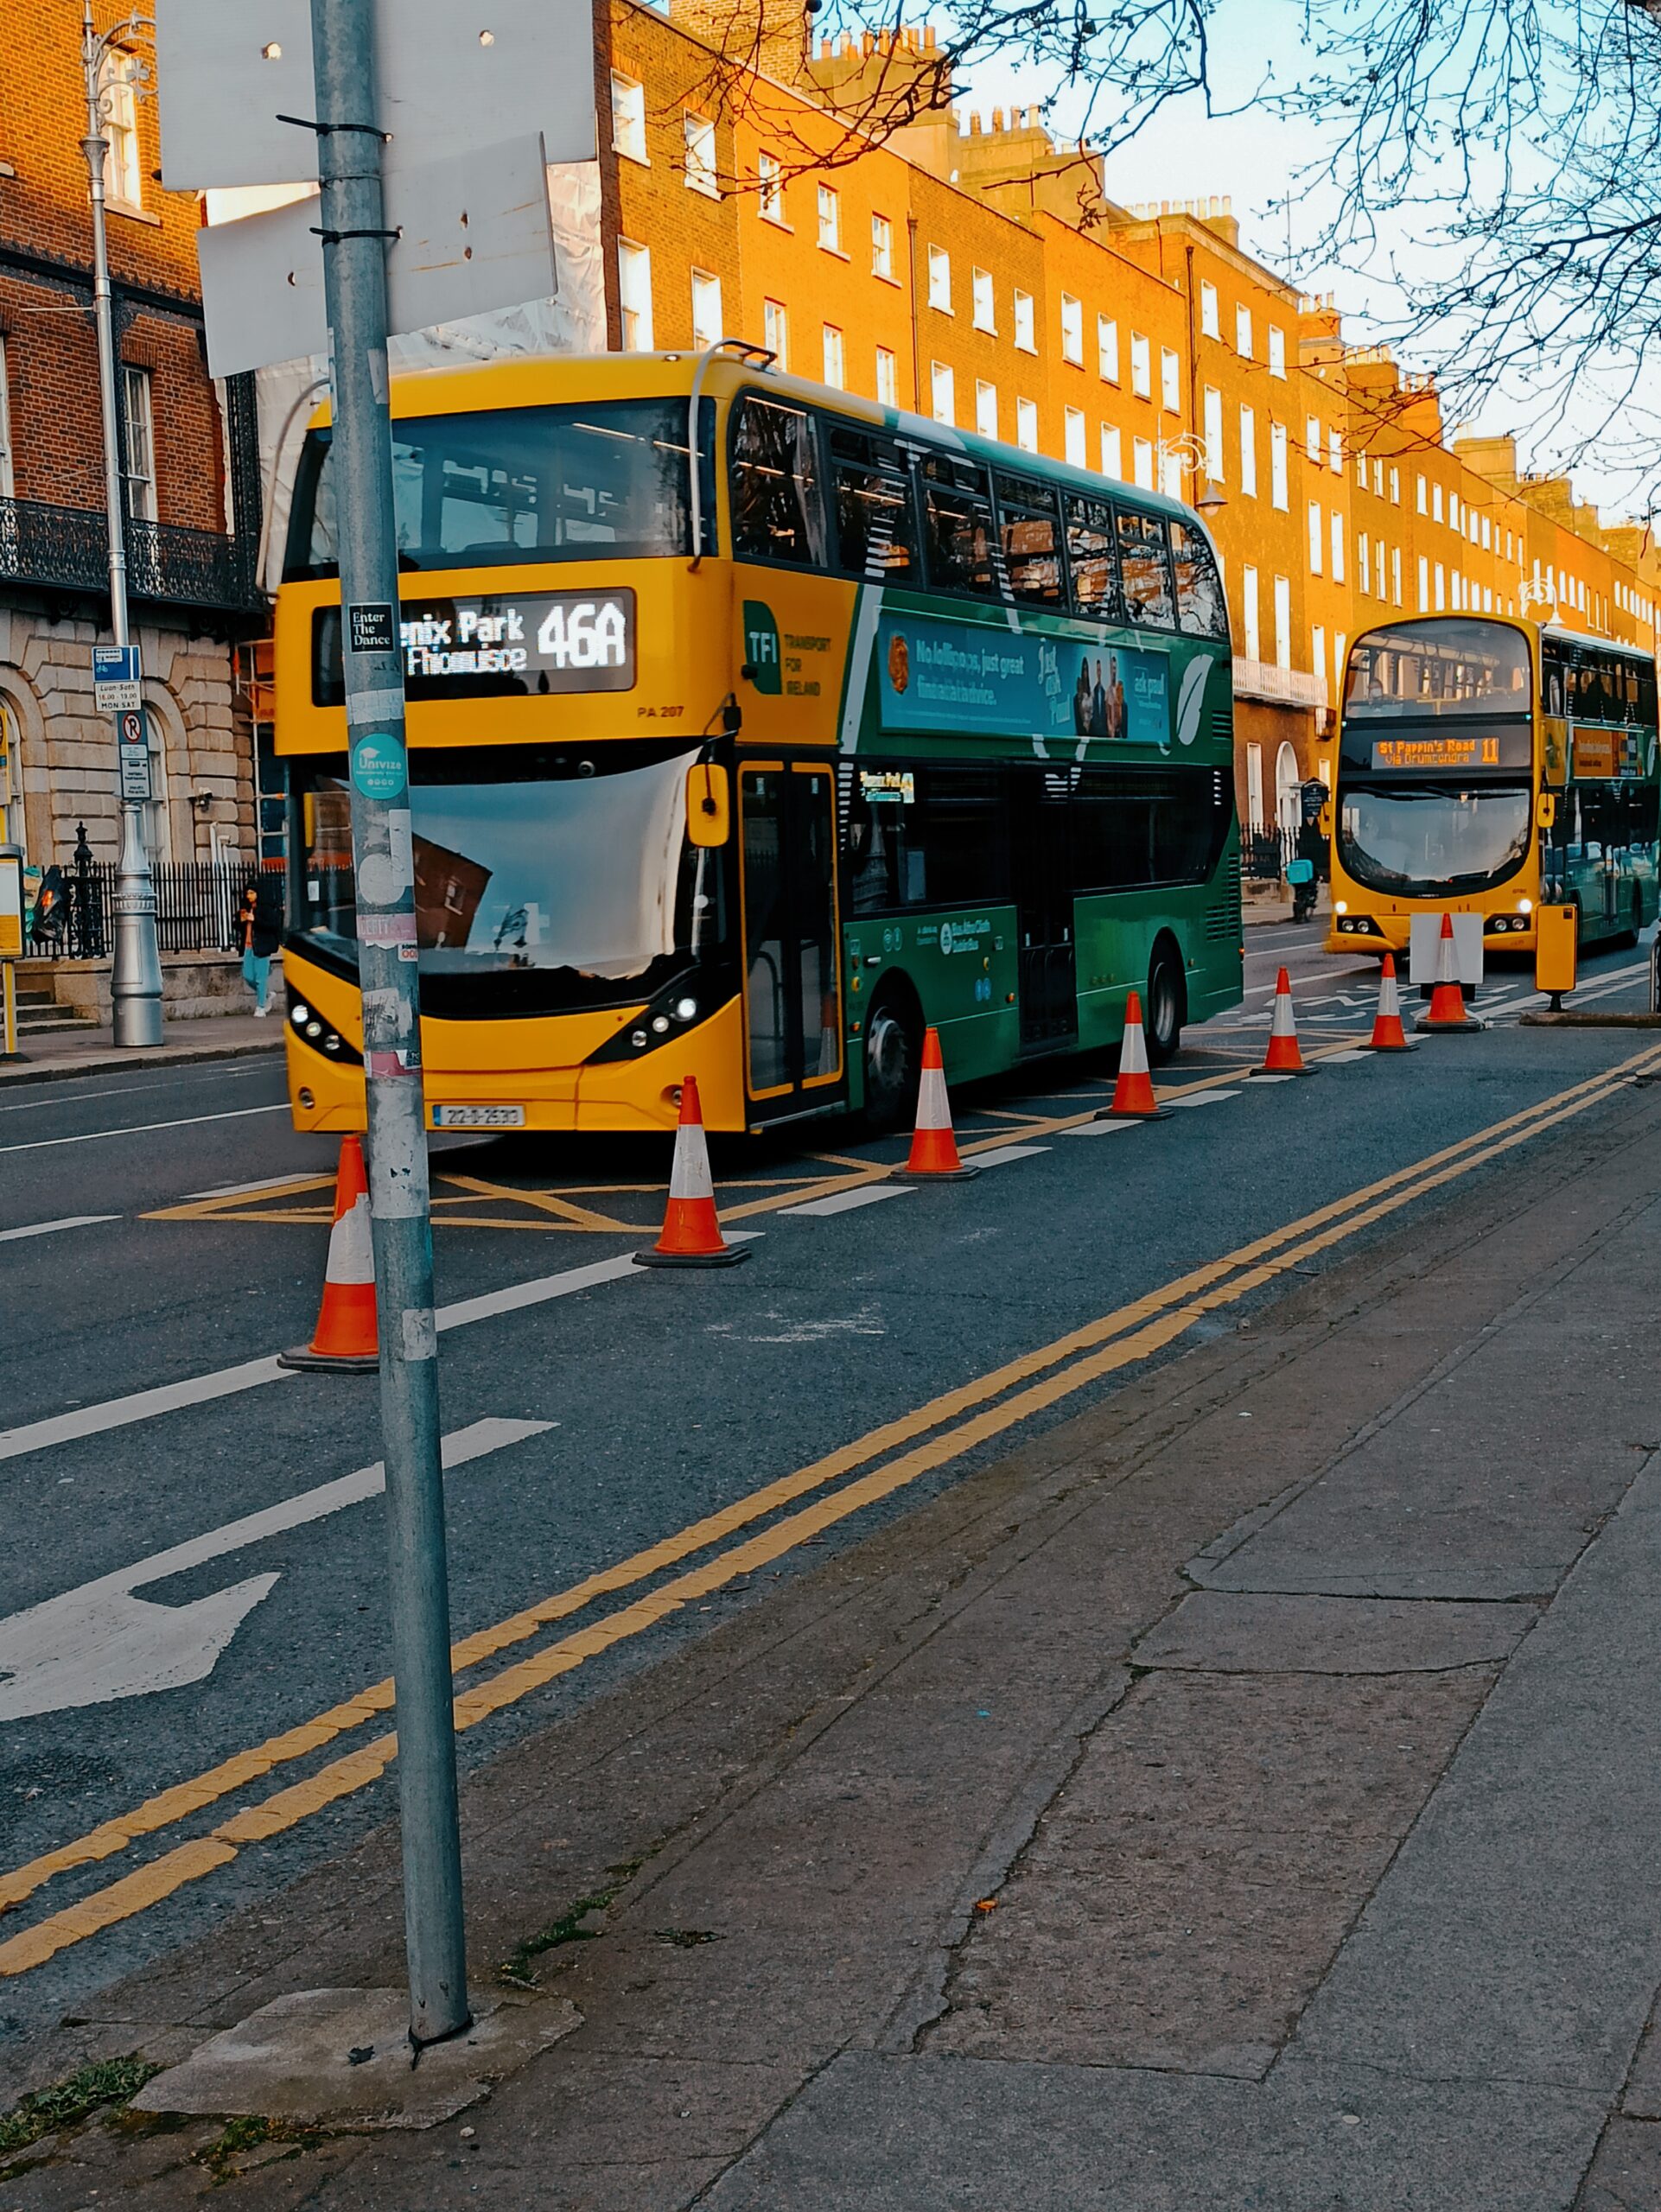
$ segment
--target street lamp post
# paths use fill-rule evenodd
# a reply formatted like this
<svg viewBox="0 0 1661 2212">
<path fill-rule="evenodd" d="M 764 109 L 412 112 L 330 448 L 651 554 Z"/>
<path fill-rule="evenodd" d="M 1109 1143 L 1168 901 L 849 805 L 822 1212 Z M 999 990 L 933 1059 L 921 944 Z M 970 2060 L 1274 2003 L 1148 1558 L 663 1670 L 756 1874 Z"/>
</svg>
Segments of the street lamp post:
<svg viewBox="0 0 1661 2212">
<path fill-rule="evenodd" d="M 87 134 L 81 143 L 88 167 L 93 243 L 93 311 L 97 340 L 104 457 L 111 626 L 115 645 L 124 648 L 130 642 L 123 465 L 117 399 L 112 302 L 105 228 L 106 95 L 102 80 L 105 60 L 118 39 L 147 26 L 150 19 L 134 16 L 101 35 L 94 29 L 91 0 L 83 0 L 82 49 L 87 107 Z M 159 957 L 154 885 L 146 846 L 142 800 L 124 795 L 121 799 L 121 848 L 115 894 L 111 992 L 114 1043 L 119 1047 L 146 1048 L 162 1043 L 162 979 Z"/>
</svg>

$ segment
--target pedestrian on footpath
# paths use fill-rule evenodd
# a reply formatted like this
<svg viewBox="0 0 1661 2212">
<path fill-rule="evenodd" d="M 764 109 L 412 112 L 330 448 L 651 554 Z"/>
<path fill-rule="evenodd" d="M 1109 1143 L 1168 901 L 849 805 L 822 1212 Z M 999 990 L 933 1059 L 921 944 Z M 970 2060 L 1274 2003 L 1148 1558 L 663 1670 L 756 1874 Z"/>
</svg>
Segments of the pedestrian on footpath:
<svg viewBox="0 0 1661 2212">
<path fill-rule="evenodd" d="M 270 905 L 262 887 L 251 882 L 246 888 L 239 918 L 239 936 L 243 950 L 242 975 L 256 998 L 255 1016 L 264 1017 L 269 1012 L 268 1001 L 270 964 L 281 940 Z"/>
</svg>

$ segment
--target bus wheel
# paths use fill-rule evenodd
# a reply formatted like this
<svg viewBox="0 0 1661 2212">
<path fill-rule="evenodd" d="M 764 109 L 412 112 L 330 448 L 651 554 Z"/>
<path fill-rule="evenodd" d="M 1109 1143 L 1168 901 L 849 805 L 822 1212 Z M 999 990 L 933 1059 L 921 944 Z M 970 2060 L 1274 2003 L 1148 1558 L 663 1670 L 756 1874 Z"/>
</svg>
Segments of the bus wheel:
<svg viewBox="0 0 1661 2212">
<path fill-rule="evenodd" d="M 1186 985 L 1180 954 L 1172 940 L 1164 938 L 1155 946 L 1149 979 L 1145 1014 L 1145 1035 L 1149 1060 L 1156 1065 L 1169 1061 L 1179 1049 L 1186 1013 Z"/>
<path fill-rule="evenodd" d="M 913 1117 L 920 1077 L 921 1032 L 919 1014 L 908 995 L 892 989 L 876 1001 L 867 1021 L 864 1041 L 864 1121 L 872 1130 L 883 1131 L 906 1127 Z"/>
</svg>

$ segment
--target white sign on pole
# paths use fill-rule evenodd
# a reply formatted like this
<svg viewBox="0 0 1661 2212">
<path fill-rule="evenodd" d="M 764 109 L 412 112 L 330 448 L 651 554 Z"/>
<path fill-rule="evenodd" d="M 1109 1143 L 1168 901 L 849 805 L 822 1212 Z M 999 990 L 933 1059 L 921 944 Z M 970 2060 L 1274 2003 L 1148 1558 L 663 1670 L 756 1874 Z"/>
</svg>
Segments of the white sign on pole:
<svg viewBox="0 0 1661 2212">
<path fill-rule="evenodd" d="M 557 276 L 544 145 L 538 134 L 398 171 L 385 180 L 386 225 L 399 234 L 389 243 L 386 261 L 389 331 L 404 333 L 555 294 Z M 217 378 L 328 350 L 320 200 L 313 195 L 284 207 L 198 232 L 209 372 Z"/>
<path fill-rule="evenodd" d="M 375 0 L 376 112 L 363 118 L 389 134 L 382 166 L 389 185 L 402 168 L 540 132 L 552 162 L 593 159 L 596 152 L 592 0 Z M 182 190 L 315 181 L 319 175 L 315 131 L 277 118 L 313 118 L 315 105 L 309 0 L 158 0 L 155 10 L 164 186 Z"/>
</svg>

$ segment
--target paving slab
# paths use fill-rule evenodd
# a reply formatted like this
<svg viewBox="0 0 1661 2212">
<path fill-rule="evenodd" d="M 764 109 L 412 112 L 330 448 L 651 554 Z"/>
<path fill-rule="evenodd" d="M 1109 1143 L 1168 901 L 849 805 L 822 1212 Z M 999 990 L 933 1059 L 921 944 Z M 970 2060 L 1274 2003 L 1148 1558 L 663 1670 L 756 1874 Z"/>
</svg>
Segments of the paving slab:
<svg viewBox="0 0 1661 2212">
<path fill-rule="evenodd" d="M 1505 1662 L 1537 1617 L 1537 1607 L 1525 1604 L 1437 1603 L 1205 1590 L 1193 1592 L 1133 1647 L 1138 1667 L 1249 1673 L 1282 1671 L 1345 1674 L 1424 1672 Z"/>
</svg>

